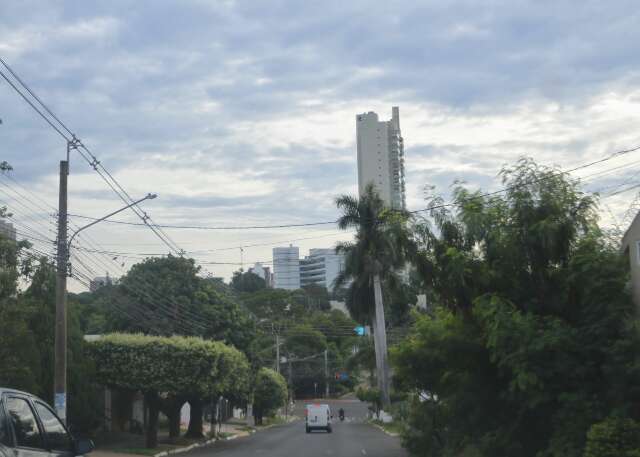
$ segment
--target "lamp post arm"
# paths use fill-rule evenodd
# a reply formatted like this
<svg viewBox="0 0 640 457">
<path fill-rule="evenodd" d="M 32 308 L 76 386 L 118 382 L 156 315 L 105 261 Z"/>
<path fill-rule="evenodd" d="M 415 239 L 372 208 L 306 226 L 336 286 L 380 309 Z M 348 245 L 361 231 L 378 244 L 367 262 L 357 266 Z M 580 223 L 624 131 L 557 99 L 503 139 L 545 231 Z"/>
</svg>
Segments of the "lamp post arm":
<svg viewBox="0 0 640 457">
<path fill-rule="evenodd" d="M 67 249 L 67 254 L 69 254 L 71 246 L 73 240 L 80 232 L 105 220 L 119 213 L 148 199 L 152 199 L 156 198 L 157 194 L 147 194 L 146 196 L 124 207 L 112 212 L 101 218 L 95 220 L 85 226 L 81 227 L 72 234 L 68 242 Z"/>
</svg>

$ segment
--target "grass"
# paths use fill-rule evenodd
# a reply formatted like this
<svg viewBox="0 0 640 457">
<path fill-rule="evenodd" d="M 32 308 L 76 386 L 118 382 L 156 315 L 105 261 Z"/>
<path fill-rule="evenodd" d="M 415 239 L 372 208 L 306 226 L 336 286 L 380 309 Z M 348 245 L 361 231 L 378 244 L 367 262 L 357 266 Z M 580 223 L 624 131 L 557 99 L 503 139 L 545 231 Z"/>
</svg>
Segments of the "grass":
<svg viewBox="0 0 640 457">
<path fill-rule="evenodd" d="M 263 420 L 263 426 L 280 425 L 285 424 L 287 423 L 285 419 L 283 417 L 279 416 L 274 416 L 276 417 L 264 417 Z"/>
<path fill-rule="evenodd" d="M 385 423 L 379 420 L 372 420 L 371 423 L 378 425 L 386 431 L 390 433 L 399 435 L 402 431 L 402 425 L 400 422 L 394 421 L 389 423 Z"/>
</svg>

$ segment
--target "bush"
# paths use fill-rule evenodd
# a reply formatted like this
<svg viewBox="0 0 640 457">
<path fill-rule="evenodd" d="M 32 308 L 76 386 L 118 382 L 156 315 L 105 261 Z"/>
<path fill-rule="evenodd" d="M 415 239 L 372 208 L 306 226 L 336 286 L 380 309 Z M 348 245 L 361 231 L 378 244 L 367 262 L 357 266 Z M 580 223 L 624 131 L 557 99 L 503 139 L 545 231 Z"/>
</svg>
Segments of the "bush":
<svg viewBox="0 0 640 457">
<path fill-rule="evenodd" d="M 369 410 L 373 413 L 378 417 L 381 409 L 382 409 L 382 399 L 380 390 L 376 388 L 365 388 L 359 387 L 356 391 L 356 395 L 359 400 L 363 402 L 369 403 Z"/>
<path fill-rule="evenodd" d="M 96 364 L 98 377 L 104 384 L 126 389 L 143 391 L 149 411 L 149 419 L 147 423 L 147 447 L 152 448 L 157 445 L 157 423 L 162 398 L 169 395 L 186 397 L 196 402 L 204 398 L 221 395 L 237 400 L 246 398 L 248 391 L 249 366 L 245 356 L 240 352 L 221 343 L 194 337 L 164 337 L 135 334 L 109 334 L 91 344 L 91 351 Z M 190 433 L 196 435 L 201 433 L 201 414 L 199 419 L 190 422 Z M 196 407 L 192 402 L 192 418 L 197 415 L 193 413 Z"/>
<path fill-rule="evenodd" d="M 278 408 L 284 406 L 288 396 L 287 385 L 285 379 L 278 373 L 273 370 L 266 368 L 261 368 L 258 372 L 256 377 L 254 393 L 254 415 L 257 425 L 262 424 L 263 416 L 267 416 L 274 415 Z"/>
<path fill-rule="evenodd" d="M 610 417 L 599 423 L 593 425 L 587 435 L 587 442 L 584 457 L 636 457 L 640 456 L 640 424 L 631 419 Z"/>
</svg>

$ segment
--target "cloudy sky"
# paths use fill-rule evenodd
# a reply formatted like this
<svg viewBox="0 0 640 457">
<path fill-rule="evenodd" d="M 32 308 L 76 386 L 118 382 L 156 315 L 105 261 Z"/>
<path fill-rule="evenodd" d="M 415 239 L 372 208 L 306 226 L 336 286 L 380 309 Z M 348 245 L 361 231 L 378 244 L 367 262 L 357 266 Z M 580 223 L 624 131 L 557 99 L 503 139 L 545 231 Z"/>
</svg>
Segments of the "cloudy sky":
<svg viewBox="0 0 640 457">
<path fill-rule="evenodd" d="M 508 1 L 348 1 L 195 1 L 166 1 L 28 1 L 0 3 L 0 57 L 4 58 L 95 154 L 134 198 L 155 191 L 160 197 L 143 205 L 156 222 L 181 225 L 238 226 L 332 221 L 338 216 L 332 200 L 338 194 L 356 192 L 355 114 L 372 110 L 389 119 L 392 105 L 400 105 L 401 127 L 405 142 L 409 209 L 422 208 L 422 188 L 435 183 L 444 193 L 456 178 L 486 189 L 499 189 L 498 168 L 524 155 L 567 169 L 640 144 L 640 53 L 640 5 L 635 1 Z M 0 157 L 13 165 L 12 180 L 0 176 L 0 204 L 9 204 L 18 230 L 35 238 L 54 238 L 50 205 L 56 207 L 58 162 L 65 156 L 65 143 L 0 79 Z M 328 247 L 349 236 L 328 225 L 293 229 L 210 231 L 166 229 L 176 244 L 194 255 L 212 275 L 229 277 L 241 261 L 239 245 L 262 244 L 244 249 L 243 262 L 270 261 L 272 245 L 298 244 L 304 254 L 310 247 Z M 129 254 L 82 253 L 87 273 L 118 275 L 141 255 L 167 252 L 167 248 L 147 229 L 106 223 L 91 229 L 81 241 L 85 247 Z M 640 151 L 579 172 L 588 190 L 603 192 L 601 211 L 604 224 L 620 221 L 637 193 Z M 120 201 L 80 157 L 71 156 L 70 212 L 97 218 L 120 206 Z M 119 216 L 119 220 L 136 221 L 132 213 Z M 41 240 L 43 250 L 52 248 Z"/>
</svg>

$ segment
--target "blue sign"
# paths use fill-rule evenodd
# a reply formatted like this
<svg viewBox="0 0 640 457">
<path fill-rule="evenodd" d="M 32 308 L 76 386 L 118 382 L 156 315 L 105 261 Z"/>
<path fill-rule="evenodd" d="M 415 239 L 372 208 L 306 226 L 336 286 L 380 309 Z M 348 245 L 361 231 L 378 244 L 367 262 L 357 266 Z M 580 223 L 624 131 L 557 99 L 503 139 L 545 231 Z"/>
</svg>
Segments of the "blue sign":
<svg viewBox="0 0 640 457">
<path fill-rule="evenodd" d="M 59 418 L 64 421 L 66 420 L 66 393 L 55 393 L 54 400 L 54 405 L 56 412 Z"/>
<path fill-rule="evenodd" d="M 359 336 L 365 336 L 366 332 L 365 331 L 365 327 L 363 326 L 359 326 L 354 329 L 355 333 Z"/>
</svg>

